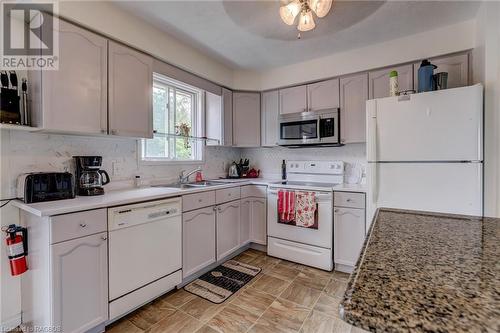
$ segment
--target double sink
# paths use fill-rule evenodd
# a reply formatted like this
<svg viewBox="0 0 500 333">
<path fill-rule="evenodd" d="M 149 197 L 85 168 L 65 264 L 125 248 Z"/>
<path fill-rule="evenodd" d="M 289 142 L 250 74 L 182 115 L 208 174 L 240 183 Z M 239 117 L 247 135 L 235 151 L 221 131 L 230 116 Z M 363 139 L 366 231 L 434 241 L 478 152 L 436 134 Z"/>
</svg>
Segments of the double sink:
<svg viewBox="0 0 500 333">
<path fill-rule="evenodd" d="M 161 187 L 172 188 L 185 189 L 200 188 L 204 188 L 213 186 L 217 186 L 226 184 L 225 182 L 209 181 L 202 181 L 200 182 L 179 183 L 165 184 L 154 185 L 151 187 Z"/>
</svg>

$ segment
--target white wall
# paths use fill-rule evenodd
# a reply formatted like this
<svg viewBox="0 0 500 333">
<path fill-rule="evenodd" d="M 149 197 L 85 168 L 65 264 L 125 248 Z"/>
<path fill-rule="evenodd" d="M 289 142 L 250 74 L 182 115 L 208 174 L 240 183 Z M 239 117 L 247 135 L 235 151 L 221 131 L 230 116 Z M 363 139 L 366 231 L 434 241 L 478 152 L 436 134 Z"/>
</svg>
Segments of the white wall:
<svg viewBox="0 0 500 333">
<path fill-rule="evenodd" d="M 110 1 L 60 1 L 59 6 L 60 15 L 98 32 L 147 52 L 165 61 L 203 77 L 225 86 L 232 86 L 232 70 L 219 62 L 193 48 L 122 9 L 117 7 Z"/>
<path fill-rule="evenodd" d="M 331 77 L 412 61 L 434 56 L 466 50 L 474 47 L 475 33 L 475 20 L 470 20 L 449 26 L 385 42 L 327 56 L 295 64 L 272 69 L 260 72 L 234 71 L 234 87 L 239 89 L 258 90 L 263 90 Z"/>
<path fill-rule="evenodd" d="M 473 52 L 473 78 L 475 83 L 482 82 L 485 87 L 485 102 L 484 106 L 485 114 L 485 130 L 484 159 L 485 181 L 484 185 L 485 199 L 485 215 L 500 217 L 500 3 L 496 2 L 484 2 L 477 13 L 476 28 L 475 48 Z"/>
</svg>

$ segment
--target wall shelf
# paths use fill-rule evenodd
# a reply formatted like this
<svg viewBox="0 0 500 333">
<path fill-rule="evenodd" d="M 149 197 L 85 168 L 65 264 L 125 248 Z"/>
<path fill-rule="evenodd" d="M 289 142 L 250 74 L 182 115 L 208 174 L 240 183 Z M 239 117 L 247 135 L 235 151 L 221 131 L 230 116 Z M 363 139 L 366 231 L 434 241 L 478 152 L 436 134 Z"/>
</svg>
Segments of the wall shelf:
<svg viewBox="0 0 500 333">
<path fill-rule="evenodd" d="M 159 136 L 170 138 L 174 138 L 187 139 L 190 141 L 199 141 L 212 142 L 217 144 L 221 144 L 219 139 L 210 138 L 206 137 L 188 136 L 180 135 L 181 134 L 166 133 L 156 132 L 155 130 L 154 135 Z"/>
</svg>

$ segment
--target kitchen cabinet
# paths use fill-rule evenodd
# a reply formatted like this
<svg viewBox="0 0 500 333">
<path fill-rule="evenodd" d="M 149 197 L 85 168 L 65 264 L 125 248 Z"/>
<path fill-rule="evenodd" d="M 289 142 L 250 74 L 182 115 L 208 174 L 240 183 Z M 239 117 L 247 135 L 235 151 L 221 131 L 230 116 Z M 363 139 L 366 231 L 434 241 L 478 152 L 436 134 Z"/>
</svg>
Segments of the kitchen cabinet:
<svg viewBox="0 0 500 333">
<path fill-rule="evenodd" d="M 21 224 L 27 227 L 31 236 L 28 240 L 30 270 L 23 274 L 21 281 L 23 321 L 31 331 L 37 327 L 59 327 L 60 331 L 69 332 L 103 331 L 105 323 L 108 319 L 108 248 L 106 208 L 48 217 L 39 217 L 24 211 L 20 212 Z"/>
<path fill-rule="evenodd" d="M 365 224 L 366 206 L 364 193 L 342 192 L 334 192 L 334 260 L 337 270 L 350 273 L 353 269 L 358 259 L 365 237 Z"/>
<path fill-rule="evenodd" d="M 225 146 L 230 146 L 229 147 L 233 145 L 233 93 L 230 89 L 222 88 L 222 100 L 223 122 L 223 133 L 221 146 Z"/>
<path fill-rule="evenodd" d="M 341 143 L 360 143 L 366 141 L 366 120 L 365 116 L 366 112 L 366 102 L 368 99 L 368 74 L 364 73 L 348 76 L 340 78 L 340 127 Z"/>
<path fill-rule="evenodd" d="M 246 237 L 248 227 L 248 238 L 251 242 L 263 245 L 267 245 L 267 199 L 266 201 L 267 190 L 267 186 L 251 185 L 241 186 L 241 193 L 242 211 L 241 216 L 242 221 L 241 223 L 244 236 Z M 244 241 L 240 243 L 244 246 Z"/>
<path fill-rule="evenodd" d="M 308 111 L 315 111 L 335 108 L 339 108 L 340 104 L 339 95 L 339 80 L 340 79 L 336 78 L 307 85 L 307 91 Z"/>
<path fill-rule="evenodd" d="M 307 89 L 306 85 L 299 86 L 281 89 L 279 91 L 279 106 L 280 114 L 286 114 L 303 112 L 307 111 Z"/>
<path fill-rule="evenodd" d="M 413 64 L 394 67 L 389 67 L 378 70 L 368 72 L 369 80 L 369 99 L 382 98 L 390 96 L 389 81 L 389 73 L 394 70 L 398 72 L 398 81 L 399 91 L 410 90 L 414 89 L 413 86 Z"/>
<path fill-rule="evenodd" d="M 251 207 L 251 201 L 248 197 L 241 200 L 240 217 L 240 246 L 243 246 L 249 243 L 250 241 Z"/>
<path fill-rule="evenodd" d="M 224 116 L 222 106 L 222 97 L 215 94 L 209 92 L 205 92 L 205 134 L 207 138 L 219 140 L 219 142 L 210 140 L 206 142 L 206 145 L 223 145 L 224 140 L 223 135 L 224 137 Z"/>
<path fill-rule="evenodd" d="M 183 279 L 192 274 L 213 263 L 217 260 L 215 251 L 216 245 L 216 206 L 193 210 L 183 214 Z"/>
<path fill-rule="evenodd" d="M 108 285 L 107 244 L 107 232 L 97 234 L 60 243 L 51 246 L 51 252 L 52 272 L 51 276 L 52 284 L 53 314 L 53 327 L 60 327 L 62 332 L 84 332 L 93 328 L 106 321 L 108 317 Z"/>
<path fill-rule="evenodd" d="M 279 139 L 279 126 L 278 122 L 279 110 L 279 93 L 276 89 L 275 91 L 264 92 L 262 93 L 261 118 L 261 146 L 265 147 L 269 147 L 276 146 Z"/>
<path fill-rule="evenodd" d="M 217 216 L 216 221 L 217 229 L 217 260 L 220 260 L 240 247 L 240 200 L 236 200 L 217 206 Z"/>
<path fill-rule="evenodd" d="M 109 83 L 109 133 L 112 135 L 142 138 L 153 138 L 152 90 L 152 81 L 153 79 L 152 68 L 153 59 L 149 56 L 117 43 L 109 41 L 109 72 L 108 77 Z"/>
<path fill-rule="evenodd" d="M 240 147 L 256 147 L 260 146 L 260 93 L 246 92 L 233 92 L 233 146 Z"/>
<path fill-rule="evenodd" d="M 97 134 L 107 134 L 107 39 L 62 20 L 54 18 L 59 24 L 59 70 L 29 71 L 29 84 L 32 95 L 32 124 L 47 131 L 59 132 Z"/>
<path fill-rule="evenodd" d="M 465 53 L 456 55 L 433 58 L 429 59 L 431 63 L 436 65 L 438 67 L 434 70 L 434 74 L 441 72 L 448 72 L 448 88 L 453 88 L 465 86 L 469 85 L 469 53 Z M 414 77 L 415 87 L 418 87 L 418 70 L 420 66 L 421 62 L 419 62 L 414 64 Z"/>
</svg>

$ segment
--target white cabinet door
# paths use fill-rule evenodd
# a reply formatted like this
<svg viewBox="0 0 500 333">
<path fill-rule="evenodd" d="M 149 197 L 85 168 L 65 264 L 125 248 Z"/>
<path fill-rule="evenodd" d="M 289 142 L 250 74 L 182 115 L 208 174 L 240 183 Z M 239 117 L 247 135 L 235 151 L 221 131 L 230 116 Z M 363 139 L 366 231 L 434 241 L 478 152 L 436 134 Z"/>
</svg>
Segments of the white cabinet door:
<svg viewBox="0 0 500 333">
<path fill-rule="evenodd" d="M 53 18 L 59 21 L 59 69 L 51 71 L 42 71 L 42 110 L 43 114 L 34 116 L 35 125 L 50 130 L 91 134 L 107 134 L 107 40 L 104 38 L 59 19 Z"/>
<path fill-rule="evenodd" d="M 217 206 L 217 261 L 228 255 L 239 247 L 240 241 L 240 200 L 238 200 Z"/>
<path fill-rule="evenodd" d="M 267 243 L 267 210 L 266 208 L 267 204 L 265 198 L 251 198 L 250 215 L 250 237 L 252 242 L 264 245 L 268 244 Z"/>
<path fill-rule="evenodd" d="M 280 114 L 284 114 L 293 113 L 303 112 L 307 111 L 307 98 L 306 94 L 307 90 L 307 86 L 305 85 L 300 86 L 282 89 L 279 90 L 279 94 Z"/>
<path fill-rule="evenodd" d="M 277 90 L 262 93 L 261 121 L 261 146 L 268 147 L 276 146 L 279 138 L 279 126 L 278 122 L 279 108 L 279 94 Z"/>
<path fill-rule="evenodd" d="M 220 145 L 227 146 L 233 146 L 233 92 L 225 88 L 222 88 L 222 99 L 223 121 L 223 141 Z"/>
<path fill-rule="evenodd" d="M 208 145 L 223 145 L 224 117 L 222 106 L 222 97 L 215 94 L 209 92 L 205 92 L 205 135 L 209 138 L 214 140 L 210 140 L 205 143 Z M 216 140 L 220 140 L 217 142 Z"/>
<path fill-rule="evenodd" d="M 391 67 L 369 72 L 369 99 L 382 98 L 390 96 L 389 77 L 389 73 L 394 70 L 398 72 L 398 81 L 399 91 L 409 90 L 413 89 L 413 64 L 408 64 L 410 65 L 406 65 L 395 67 Z"/>
<path fill-rule="evenodd" d="M 153 138 L 152 85 L 152 57 L 131 49 L 125 46 L 109 41 L 109 132 L 113 135 L 141 138 Z"/>
<path fill-rule="evenodd" d="M 215 225 L 216 217 L 215 206 L 196 210 L 183 214 L 183 277 L 185 278 L 216 261 Z"/>
<path fill-rule="evenodd" d="M 108 319 L 108 289 L 107 232 L 55 244 L 51 246 L 52 277 L 52 320 L 54 327 L 60 327 L 62 332 L 84 332 L 99 325 Z"/>
<path fill-rule="evenodd" d="M 469 85 L 469 57 L 468 53 L 464 53 L 466 54 L 462 54 L 431 59 L 430 60 L 431 63 L 436 65 L 438 67 L 434 70 L 434 74 L 442 72 L 448 72 L 448 77 L 447 84 L 448 88 L 453 88 L 465 86 Z M 414 75 L 415 87 L 418 87 L 418 70 L 421 63 L 414 63 Z"/>
<path fill-rule="evenodd" d="M 339 78 L 319 82 L 312 84 L 307 85 L 308 103 L 308 111 L 315 111 L 328 109 L 335 108 L 339 108 Z"/>
<path fill-rule="evenodd" d="M 362 73 L 346 77 L 340 78 L 340 101 L 341 105 L 340 109 L 341 127 L 340 133 L 341 137 L 341 143 L 358 143 L 366 141 L 366 135 L 365 131 L 366 125 L 366 102 L 368 98 L 368 76 L 366 73 Z"/>
<path fill-rule="evenodd" d="M 334 260 L 335 264 L 340 264 L 350 266 L 354 266 L 357 260 L 364 241 L 365 233 L 365 209 L 345 208 L 334 208 Z"/>
<path fill-rule="evenodd" d="M 243 246 L 250 242 L 250 234 L 251 212 L 251 199 L 249 198 L 244 198 L 246 199 L 241 199 L 241 203 L 240 224 L 240 246 Z"/>
<path fill-rule="evenodd" d="M 233 93 L 233 145 L 239 147 L 256 147 L 260 146 L 260 93 L 236 92 L 238 93 Z"/>
</svg>

